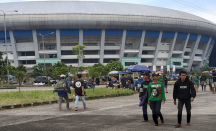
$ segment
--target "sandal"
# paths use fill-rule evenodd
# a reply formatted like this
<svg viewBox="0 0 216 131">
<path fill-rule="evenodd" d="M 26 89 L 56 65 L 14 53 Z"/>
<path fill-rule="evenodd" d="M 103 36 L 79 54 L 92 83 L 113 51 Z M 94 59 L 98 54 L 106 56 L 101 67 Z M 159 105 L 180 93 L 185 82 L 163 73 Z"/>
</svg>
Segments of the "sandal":
<svg viewBox="0 0 216 131">
<path fill-rule="evenodd" d="M 87 108 L 89 107 L 84 107 L 85 110 L 89 109 Z"/>
<path fill-rule="evenodd" d="M 147 122 L 149 120 L 144 120 L 141 122 Z"/>
<path fill-rule="evenodd" d="M 182 126 L 181 125 L 181 123 L 180 125 L 179 123 L 174 126 L 177 127 L 177 128 Z"/>
<path fill-rule="evenodd" d="M 158 124 L 154 124 L 153 126 L 158 126 Z"/>
<path fill-rule="evenodd" d="M 78 111 L 77 107 L 76 109 L 75 107 L 75 111 Z"/>
</svg>

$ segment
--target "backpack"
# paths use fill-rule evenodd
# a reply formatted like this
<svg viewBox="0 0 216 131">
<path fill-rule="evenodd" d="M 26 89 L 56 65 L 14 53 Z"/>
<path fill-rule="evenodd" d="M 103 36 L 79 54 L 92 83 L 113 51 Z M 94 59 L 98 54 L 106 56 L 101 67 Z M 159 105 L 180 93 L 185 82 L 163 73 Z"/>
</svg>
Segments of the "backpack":
<svg viewBox="0 0 216 131">
<path fill-rule="evenodd" d="M 58 81 L 54 88 L 53 92 L 60 92 L 58 93 L 66 92 L 70 94 L 71 94 L 70 86 L 69 86 L 68 82 L 64 80 L 59 80 L 61 81 Z M 65 85 L 66 85 L 66 86 L 65 87 Z"/>
</svg>

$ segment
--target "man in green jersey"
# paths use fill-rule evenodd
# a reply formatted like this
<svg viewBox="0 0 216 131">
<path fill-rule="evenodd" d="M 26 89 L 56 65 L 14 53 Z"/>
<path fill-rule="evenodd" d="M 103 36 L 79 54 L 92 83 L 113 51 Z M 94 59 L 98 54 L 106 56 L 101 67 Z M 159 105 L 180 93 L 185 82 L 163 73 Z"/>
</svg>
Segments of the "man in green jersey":
<svg viewBox="0 0 216 131">
<path fill-rule="evenodd" d="M 165 80 L 162 74 L 159 74 L 158 82 L 159 80 L 159 82 L 163 82 L 165 85 Z"/>
<path fill-rule="evenodd" d="M 158 81 L 158 79 L 159 75 L 157 74 L 152 74 L 153 82 L 150 83 L 148 87 L 148 104 L 149 104 L 152 111 L 152 115 L 155 125 L 153 126 L 158 126 L 158 122 L 157 117 L 159 116 L 161 120 L 162 125 L 164 122 L 164 120 L 160 110 L 161 110 L 161 103 L 163 103 L 164 104 L 166 99 L 165 96 L 165 91 L 163 82 Z"/>
</svg>

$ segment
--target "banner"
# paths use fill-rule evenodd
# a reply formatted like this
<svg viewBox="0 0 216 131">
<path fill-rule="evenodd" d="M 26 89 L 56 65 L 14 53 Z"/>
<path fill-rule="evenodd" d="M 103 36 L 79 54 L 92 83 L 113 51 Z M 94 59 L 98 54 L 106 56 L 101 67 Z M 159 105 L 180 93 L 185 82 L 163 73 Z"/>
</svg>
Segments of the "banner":
<svg viewBox="0 0 216 131">
<path fill-rule="evenodd" d="M 156 65 L 153 65 L 153 71 L 155 74 L 156 70 Z"/>
<path fill-rule="evenodd" d="M 161 70 L 163 73 L 163 66 L 161 66 Z"/>
<path fill-rule="evenodd" d="M 170 65 L 167 65 L 167 71 L 170 72 Z"/>
<path fill-rule="evenodd" d="M 173 74 L 174 74 L 176 70 L 175 65 L 173 65 Z"/>
</svg>

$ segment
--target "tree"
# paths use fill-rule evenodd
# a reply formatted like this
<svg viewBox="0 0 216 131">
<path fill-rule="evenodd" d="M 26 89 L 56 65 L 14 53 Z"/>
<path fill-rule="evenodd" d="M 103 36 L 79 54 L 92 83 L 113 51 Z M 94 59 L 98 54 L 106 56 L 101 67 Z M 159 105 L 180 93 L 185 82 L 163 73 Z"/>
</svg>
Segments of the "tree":
<svg viewBox="0 0 216 131">
<path fill-rule="evenodd" d="M 112 61 L 108 61 L 110 62 L 105 66 L 110 70 L 108 71 L 115 71 L 113 70 L 118 71 L 123 71 L 123 64 L 122 66 L 121 62 L 117 61 L 110 60 Z"/>
<path fill-rule="evenodd" d="M 204 71 L 211 71 L 212 69 L 208 67 L 210 66 L 204 66 L 204 67 L 199 70 L 203 72 Z"/>
<path fill-rule="evenodd" d="M 84 53 L 85 55 L 84 51 L 85 45 L 77 45 L 71 49 L 73 50 L 73 51 L 76 56 L 77 54 L 78 61 L 79 59 L 78 67 L 77 71 L 79 71 L 79 67 L 80 65 L 79 64 L 82 59 L 86 57 L 85 56 Z"/>
<path fill-rule="evenodd" d="M 63 74 L 67 76 L 68 76 L 68 66 L 63 63 L 57 62 L 59 63 L 57 63 L 53 66 L 54 72 L 53 70 L 52 76 L 57 79 L 58 77 L 59 79 L 59 75 Z"/>
<path fill-rule="evenodd" d="M 43 69 L 45 67 L 41 64 L 37 64 L 39 65 L 35 65 L 33 68 L 33 70 L 32 74 L 34 77 L 38 76 L 42 76 L 44 74 Z"/>
<path fill-rule="evenodd" d="M 7 78 L 7 68 L 6 70 L 7 62 L 7 56 L 4 60 L 3 57 L 3 52 L 0 52 L 0 84 L 1 82 L 1 81 Z M 10 63 L 8 60 L 8 65 L 10 65 Z"/>
<path fill-rule="evenodd" d="M 13 75 L 15 76 L 18 81 L 19 85 L 19 93 L 20 91 L 20 87 L 22 83 L 22 82 L 24 79 L 26 75 L 26 73 L 17 69 L 15 70 Z"/>
<path fill-rule="evenodd" d="M 26 67 L 21 64 L 17 67 L 17 69 L 26 73 L 27 73 L 27 71 Z"/>
<path fill-rule="evenodd" d="M 49 81 L 48 76 L 51 77 L 53 75 L 54 69 L 52 65 L 49 66 L 45 68 L 47 69 L 45 71 L 47 72 L 45 73 L 47 76 L 48 84 L 50 84 L 50 79 Z"/>
<path fill-rule="evenodd" d="M 11 75 L 14 75 L 18 81 L 19 85 L 19 93 L 20 91 L 20 87 L 22 83 L 22 82 L 24 79 L 26 75 L 27 74 L 23 71 L 19 69 L 21 68 L 16 67 L 18 68 L 16 68 L 13 66 L 10 65 L 6 67 L 9 71 Z"/>
</svg>

